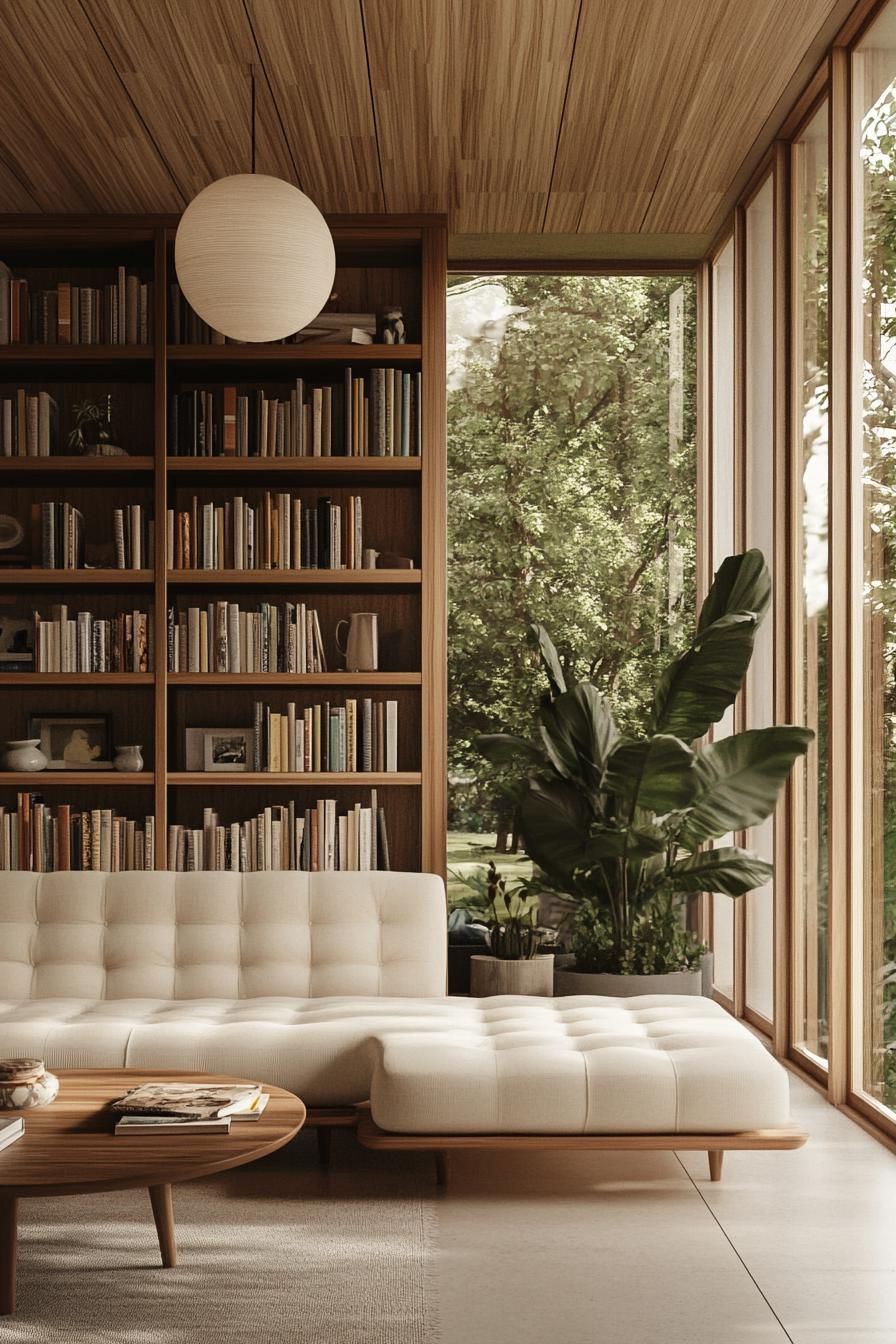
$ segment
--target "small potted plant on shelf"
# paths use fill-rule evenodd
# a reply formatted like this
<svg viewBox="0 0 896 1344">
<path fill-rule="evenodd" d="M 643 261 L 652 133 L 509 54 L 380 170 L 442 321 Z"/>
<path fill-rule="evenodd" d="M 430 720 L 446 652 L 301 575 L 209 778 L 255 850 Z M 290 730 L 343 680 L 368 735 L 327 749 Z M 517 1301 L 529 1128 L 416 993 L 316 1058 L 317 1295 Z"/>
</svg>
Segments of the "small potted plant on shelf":
<svg viewBox="0 0 896 1344">
<path fill-rule="evenodd" d="M 531 881 L 500 876 L 493 861 L 488 866 L 469 873 L 455 874 L 471 891 L 471 898 L 464 901 L 463 909 L 483 920 L 488 930 L 488 952 L 471 956 L 470 993 L 478 998 L 504 994 L 551 996 L 553 992 L 553 954 L 541 952 L 544 931 L 538 925 L 539 899 Z"/>
<path fill-rule="evenodd" d="M 707 743 L 700 741 L 736 699 L 751 660 L 756 632 L 770 603 L 770 578 L 761 552 L 754 550 L 726 558 L 715 577 L 689 647 L 665 668 L 645 717 L 646 732 L 622 733 L 607 699 L 590 680 L 568 687 L 557 651 L 543 627 L 532 626 L 532 638 L 549 684 L 540 709 L 540 741 L 532 742 L 502 734 L 480 735 L 477 746 L 493 763 L 525 763 L 519 821 L 526 851 L 550 885 L 576 899 L 570 940 L 576 967 L 556 974 L 557 994 L 701 993 L 700 963 L 705 947 L 684 925 L 685 904 L 695 893 L 712 892 L 738 897 L 769 882 L 773 867 L 750 851 L 729 843 L 710 849 L 707 844 L 758 824 L 770 815 L 794 762 L 806 752 L 814 734 L 806 727 L 787 725 L 750 730 Z"/>
</svg>

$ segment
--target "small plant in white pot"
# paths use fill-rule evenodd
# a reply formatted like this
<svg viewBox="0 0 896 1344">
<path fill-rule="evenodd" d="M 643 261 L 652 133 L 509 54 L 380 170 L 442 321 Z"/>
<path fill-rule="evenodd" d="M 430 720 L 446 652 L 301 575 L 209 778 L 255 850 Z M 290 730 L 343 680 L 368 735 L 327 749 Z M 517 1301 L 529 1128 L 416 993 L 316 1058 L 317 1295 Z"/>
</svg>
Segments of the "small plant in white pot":
<svg viewBox="0 0 896 1344">
<path fill-rule="evenodd" d="M 527 764 L 528 774 L 522 785 L 519 821 L 526 851 L 552 887 L 575 898 L 578 907 L 572 936 L 575 970 L 557 972 L 555 992 L 625 995 L 656 992 L 700 993 L 701 943 L 684 928 L 684 904 L 694 893 L 711 892 L 737 897 L 766 884 L 773 867 L 751 852 L 729 843 L 709 850 L 707 844 L 756 825 L 769 817 L 795 760 L 806 752 L 814 734 L 807 727 L 784 725 L 736 733 L 710 744 L 699 742 L 735 700 L 750 664 L 756 632 L 770 603 L 770 578 L 761 552 L 754 550 L 724 560 L 703 606 L 691 645 L 661 674 L 641 735 L 622 733 L 607 700 L 590 680 L 568 687 L 555 646 L 541 625 L 531 629 L 549 685 L 540 710 L 540 742 L 498 734 L 480 736 L 478 746 L 487 758 L 504 766 L 513 761 Z"/>
<path fill-rule="evenodd" d="M 539 899 L 528 881 L 501 876 L 491 861 L 486 869 L 480 868 L 472 873 L 456 874 L 472 892 L 471 898 L 462 902 L 464 908 L 484 919 L 488 928 L 490 954 L 472 955 L 470 963 L 471 971 L 470 990 L 473 997 L 487 997 L 504 994 L 549 996 L 553 994 L 554 956 L 540 952 L 544 932 L 538 925 Z"/>
</svg>

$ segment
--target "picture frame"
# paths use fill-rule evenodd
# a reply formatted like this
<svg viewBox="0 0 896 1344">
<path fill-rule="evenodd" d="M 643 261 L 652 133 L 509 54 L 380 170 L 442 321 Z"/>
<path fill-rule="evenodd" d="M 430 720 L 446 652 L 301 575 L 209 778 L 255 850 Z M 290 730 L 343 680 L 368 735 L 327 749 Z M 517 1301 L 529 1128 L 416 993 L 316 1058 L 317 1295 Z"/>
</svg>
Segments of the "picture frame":
<svg viewBox="0 0 896 1344">
<path fill-rule="evenodd" d="M 47 758 L 47 770 L 105 771 L 113 770 L 111 716 L 104 714 L 85 715 L 70 712 L 50 713 L 43 712 L 28 715 L 28 737 L 40 739 L 40 746 Z"/>
<path fill-rule="evenodd" d="M 228 729 L 204 729 L 203 746 L 203 770 L 210 772 L 244 772 L 251 769 L 253 739 L 254 733 L 252 729 L 232 728 Z"/>
</svg>

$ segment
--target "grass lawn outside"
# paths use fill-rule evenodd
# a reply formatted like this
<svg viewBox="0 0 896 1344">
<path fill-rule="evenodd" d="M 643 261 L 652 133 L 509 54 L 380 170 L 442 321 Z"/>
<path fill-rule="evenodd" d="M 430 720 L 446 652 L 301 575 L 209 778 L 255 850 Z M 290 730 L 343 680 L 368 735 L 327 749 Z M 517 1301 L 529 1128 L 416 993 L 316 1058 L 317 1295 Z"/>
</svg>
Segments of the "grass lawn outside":
<svg viewBox="0 0 896 1344">
<path fill-rule="evenodd" d="M 499 872 L 507 877 L 528 878 L 532 877 L 532 864 L 526 855 L 497 854 L 495 850 L 495 835 L 466 832 L 449 832 L 447 837 L 448 899 L 451 906 L 457 904 L 469 890 L 464 884 L 453 876 L 453 872 L 467 872 L 479 865 L 486 865 L 493 860 Z"/>
</svg>

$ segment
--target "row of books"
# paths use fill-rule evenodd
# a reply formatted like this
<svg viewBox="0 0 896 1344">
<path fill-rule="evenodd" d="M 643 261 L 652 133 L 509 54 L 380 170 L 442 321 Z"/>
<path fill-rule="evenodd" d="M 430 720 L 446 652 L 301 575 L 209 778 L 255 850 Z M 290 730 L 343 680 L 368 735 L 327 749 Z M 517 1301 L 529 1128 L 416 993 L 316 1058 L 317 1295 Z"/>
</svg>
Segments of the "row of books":
<svg viewBox="0 0 896 1344">
<path fill-rule="evenodd" d="M 335 799 L 319 799 L 314 807 L 303 809 L 293 803 L 270 806 L 244 822 L 222 823 L 214 809 L 203 809 L 203 827 L 168 826 L 168 869 L 175 871 L 369 871 L 390 869 L 388 829 L 384 810 L 378 806 L 376 790 L 371 790 L 370 806 L 356 805 L 339 814 Z"/>
<path fill-rule="evenodd" d="M 18 388 L 14 398 L 7 397 L 0 401 L 0 454 L 5 457 L 47 457 L 58 450 L 59 418 L 58 403 L 45 390 L 35 394 L 28 394 L 25 389 Z"/>
<path fill-rule="evenodd" d="M 0 805 L 0 871 L 119 871 L 152 869 L 155 865 L 155 818 L 150 815 L 139 821 L 123 817 L 113 808 L 77 809 L 68 804 L 47 805 L 40 794 L 19 792 L 15 811 Z"/>
<path fill-rule="evenodd" d="M 88 611 L 80 611 L 70 616 L 67 604 L 52 606 L 49 619 L 35 611 L 33 615 L 34 644 L 33 663 L 35 671 L 50 673 L 106 673 L 147 672 L 151 670 L 153 651 L 153 623 L 151 614 L 137 610 L 120 612 L 110 618 L 101 618 Z"/>
<path fill-rule="evenodd" d="M 242 610 L 236 602 L 216 601 L 204 607 L 191 607 L 179 612 L 172 606 L 168 613 L 168 671 L 174 672 L 262 673 L 272 672 L 304 674 L 328 671 L 318 612 L 304 604 L 287 602 L 280 604 L 260 603 L 258 610 Z"/>
<path fill-rule="evenodd" d="M 373 368 L 363 376 L 346 367 L 342 385 L 309 386 L 300 377 L 287 397 L 277 398 L 257 389 L 241 393 L 236 386 L 187 390 L 169 398 L 168 453 L 174 456 L 322 457 L 337 456 L 417 456 L 420 451 L 421 375 L 390 368 Z"/>
<path fill-rule="evenodd" d="M 41 567 L 52 569 L 78 569 L 83 567 L 86 533 L 84 516 L 80 509 L 65 501 L 44 501 L 31 504 L 31 517 L 34 553 L 40 556 Z M 151 566 L 154 546 L 154 525 L 147 509 L 139 503 L 113 509 L 112 526 L 113 530 L 114 566 L 119 569 L 140 569 Z"/>
<path fill-rule="evenodd" d="M 329 497 L 319 498 L 313 507 L 287 492 L 266 491 L 260 503 L 253 506 L 240 496 L 221 504 L 201 503 L 194 495 L 189 509 L 167 510 L 167 551 L 169 568 L 257 570 L 278 569 L 354 569 L 375 567 L 375 552 L 363 548 L 363 507 L 360 496 L 350 496 L 345 507 L 333 503 Z"/>
<path fill-rule="evenodd" d="M 396 772 L 398 768 L 398 701 L 365 699 L 346 699 L 344 706 L 323 702 L 300 708 L 290 701 L 283 712 L 261 702 L 255 702 L 253 716 L 254 742 L 254 770 L 275 773 L 307 772 Z"/>
<path fill-rule="evenodd" d="M 149 343 L 151 339 L 152 285 L 127 271 L 125 266 L 118 266 L 114 282 L 98 287 L 61 281 L 53 288 L 32 289 L 26 279 L 14 277 L 8 266 L 0 262 L 0 345 L 21 344 L 75 345 L 80 344 L 132 345 Z"/>
<path fill-rule="evenodd" d="M 304 329 L 272 344 L 292 344 L 308 342 L 331 342 L 351 344 L 371 344 L 376 334 L 376 314 L 324 311 Z M 211 327 L 198 316 L 186 300 L 178 284 L 174 282 L 169 286 L 168 305 L 169 339 L 172 343 L 203 344 L 225 344 L 236 343 Z"/>
</svg>

